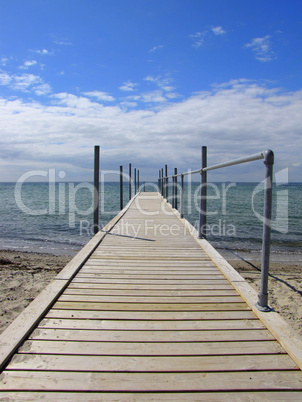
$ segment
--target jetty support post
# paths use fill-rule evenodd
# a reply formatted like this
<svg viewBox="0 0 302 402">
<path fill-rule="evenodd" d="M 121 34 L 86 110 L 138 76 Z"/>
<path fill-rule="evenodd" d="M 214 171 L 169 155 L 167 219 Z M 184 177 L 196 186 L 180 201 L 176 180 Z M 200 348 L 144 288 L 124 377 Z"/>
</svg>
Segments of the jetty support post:
<svg viewBox="0 0 302 402">
<path fill-rule="evenodd" d="M 141 191 L 139 190 L 140 186 L 139 173 L 139 168 L 137 171 L 137 183 L 138 191 Z"/>
<path fill-rule="evenodd" d="M 100 146 L 95 146 L 94 149 L 94 224 L 93 229 L 95 235 L 99 230 L 99 176 L 100 156 Z"/>
<path fill-rule="evenodd" d="M 134 187 L 135 191 L 134 194 L 136 194 L 137 190 L 137 170 L 138 169 L 134 168 Z"/>
<path fill-rule="evenodd" d="M 200 206 L 199 225 L 199 229 L 198 238 L 206 238 L 206 217 L 207 203 L 206 199 L 207 193 L 207 172 L 203 170 L 201 172 L 201 191 Z M 202 169 L 206 168 L 207 166 L 207 148 L 206 146 L 202 146 L 202 153 L 201 151 L 202 157 Z"/>
<path fill-rule="evenodd" d="M 184 185 L 184 176 L 185 175 L 181 174 L 181 182 L 180 199 L 180 217 L 183 218 L 184 216 L 184 199 L 183 195 Z"/>
<path fill-rule="evenodd" d="M 272 197 L 273 175 L 274 154 L 272 150 L 268 150 L 265 154 L 264 163 L 266 167 L 265 188 L 264 211 L 263 231 L 262 248 L 262 255 L 261 276 L 260 291 L 258 295 L 258 301 L 256 305 L 259 310 L 264 312 L 271 311 L 271 309 L 268 305 L 268 288 L 269 266 L 270 248 L 271 226 L 272 204 Z"/>
<path fill-rule="evenodd" d="M 177 204 L 177 198 L 178 194 L 177 189 L 177 168 L 174 168 L 174 172 L 175 176 L 174 185 L 175 186 L 174 195 L 175 199 L 174 203 L 174 207 L 177 211 L 178 202 Z"/>
<path fill-rule="evenodd" d="M 164 181 L 163 176 L 164 178 L 163 171 L 163 167 L 161 170 L 161 179 L 162 177 L 161 182 L 161 193 L 164 198 Z"/>
<path fill-rule="evenodd" d="M 123 166 L 120 166 L 120 210 L 124 209 L 123 208 Z"/>
<path fill-rule="evenodd" d="M 161 171 L 159 168 L 158 186 L 158 191 L 160 194 L 161 182 Z"/>
<path fill-rule="evenodd" d="M 131 163 L 129 163 L 129 201 L 132 197 L 131 180 Z"/>
<path fill-rule="evenodd" d="M 166 164 L 165 166 L 165 178 L 166 176 L 165 183 L 165 197 L 168 201 L 168 168 Z"/>
</svg>

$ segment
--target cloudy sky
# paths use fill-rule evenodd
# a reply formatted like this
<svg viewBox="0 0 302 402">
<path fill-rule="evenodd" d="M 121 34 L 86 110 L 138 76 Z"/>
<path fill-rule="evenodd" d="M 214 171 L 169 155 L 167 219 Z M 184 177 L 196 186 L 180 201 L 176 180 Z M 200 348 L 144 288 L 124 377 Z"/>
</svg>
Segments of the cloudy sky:
<svg viewBox="0 0 302 402">
<path fill-rule="evenodd" d="M 184 171 L 199 168 L 201 145 L 208 145 L 208 163 L 213 164 L 271 148 L 276 154 L 276 171 L 289 168 L 289 181 L 301 181 L 302 125 L 302 0 L 60 0 L 0 0 L 0 181 L 15 181 L 23 174 L 29 171 L 55 169 L 66 173 L 65 180 L 92 180 L 93 145 L 101 145 L 101 165 L 103 170 L 117 170 L 121 164 L 127 167 L 129 162 L 140 169 L 142 180 L 156 179 L 160 168 L 164 165 Z M 249 181 L 262 180 L 264 165 L 260 161 L 211 175 L 212 180 Z"/>
</svg>

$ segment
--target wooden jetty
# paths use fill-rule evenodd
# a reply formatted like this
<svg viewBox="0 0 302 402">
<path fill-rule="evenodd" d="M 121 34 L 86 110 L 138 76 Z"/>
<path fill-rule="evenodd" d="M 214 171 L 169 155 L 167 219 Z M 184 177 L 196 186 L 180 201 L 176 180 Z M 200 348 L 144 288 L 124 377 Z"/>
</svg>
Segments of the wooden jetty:
<svg viewBox="0 0 302 402">
<path fill-rule="evenodd" d="M 199 240 L 193 227 L 157 193 L 140 193 L 100 232 L 96 235 L 60 273 L 55 279 L 2 334 L 0 341 L 1 353 L 0 400 L 81 400 L 85 401 L 106 400 L 155 400 L 249 401 L 258 400 L 302 400 L 302 349 L 300 341 L 276 312 L 261 313 L 254 306 L 258 296 L 238 273 L 228 264 L 206 240 Z"/>
</svg>

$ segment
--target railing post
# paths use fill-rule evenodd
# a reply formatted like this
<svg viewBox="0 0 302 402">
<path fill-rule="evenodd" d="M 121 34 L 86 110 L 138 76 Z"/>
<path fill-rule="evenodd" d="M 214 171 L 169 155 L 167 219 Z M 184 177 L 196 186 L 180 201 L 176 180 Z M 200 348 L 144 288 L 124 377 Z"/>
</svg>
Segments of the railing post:
<svg viewBox="0 0 302 402">
<path fill-rule="evenodd" d="M 158 186 L 158 192 L 160 193 L 161 179 L 161 171 L 159 168 Z"/>
<path fill-rule="evenodd" d="M 167 179 L 168 173 L 168 168 L 166 164 L 165 167 L 165 178 L 166 176 L 165 183 L 165 198 L 168 199 L 168 177 Z"/>
<path fill-rule="evenodd" d="M 135 193 L 133 194 L 136 194 L 137 190 L 137 180 L 136 182 L 137 176 L 137 171 L 135 167 L 134 170 L 134 185 Z"/>
<path fill-rule="evenodd" d="M 138 191 L 140 186 L 139 183 L 139 169 L 137 172 L 137 183 Z"/>
<path fill-rule="evenodd" d="M 183 214 L 184 208 L 184 204 L 183 206 L 184 202 L 183 196 L 184 184 L 184 176 L 185 175 L 181 174 L 181 185 L 180 202 L 180 217 L 183 218 L 184 216 L 184 212 Z"/>
<path fill-rule="evenodd" d="M 100 151 L 100 146 L 95 146 L 94 149 L 94 225 L 93 229 L 95 235 L 99 230 L 99 171 Z"/>
<path fill-rule="evenodd" d="M 132 197 L 130 196 L 132 195 L 131 182 L 131 163 L 129 163 L 129 201 Z"/>
<path fill-rule="evenodd" d="M 164 178 L 163 171 L 163 167 L 161 170 L 161 179 L 162 177 L 161 182 L 161 194 L 164 198 L 164 181 L 163 176 Z"/>
<path fill-rule="evenodd" d="M 201 175 L 201 191 L 200 208 L 199 225 L 199 229 L 198 238 L 206 238 L 206 215 L 207 205 L 206 201 L 207 191 L 207 172 L 202 170 Z M 208 166 L 207 165 L 207 147 L 203 145 L 202 150 L 202 169 L 203 169 Z"/>
<path fill-rule="evenodd" d="M 145 191 L 145 181 L 144 183 L 144 193 Z"/>
<path fill-rule="evenodd" d="M 175 179 L 175 189 L 174 193 L 175 197 L 174 207 L 177 211 L 177 168 L 174 169 Z"/>
<path fill-rule="evenodd" d="M 123 208 L 123 166 L 120 166 L 120 210 L 124 209 Z"/>
<path fill-rule="evenodd" d="M 264 163 L 266 166 L 265 191 L 264 210 L 263 232 L 262 251 L 261 281 L 260 290 L 258 297 L 258 301 L 256 305 L 259 310 L 266 312 L 271 310 L 268 306 L 268 284 L 269 268 L 270 246 L 271 226 L 272 204 L 272 197 L 273 175 L 274 153 L 270 150 L 265 153 L 265 158 Z"/>
</svg>

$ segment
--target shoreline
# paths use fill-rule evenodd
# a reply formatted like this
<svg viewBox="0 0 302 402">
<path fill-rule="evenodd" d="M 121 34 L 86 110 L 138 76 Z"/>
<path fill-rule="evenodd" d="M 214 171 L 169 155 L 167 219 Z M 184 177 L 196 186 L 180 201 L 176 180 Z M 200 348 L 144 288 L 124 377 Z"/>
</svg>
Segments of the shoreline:
<svg viewBox="0 0 302 402">
<path fill-rule="evenodd" d="M 7 250 L 0 250 L 0 288 L 1 292 L 0 299 L 2 307 L 0 314 L 0 334 L 21 312 L 52 280 L 65 266 L 74 257 L 70 255 L 58 255 L 47 253 L 40 253 L 23 251 Z M 302 336 L 302 265 L 300 261 L 275 261 L 272 259 L 270 266 L 269 289 L 269 305 L 282 316 L 297 333 Z M 224 257 L 244 278 L 256 291 L 259 291 L 261 272 L 261 263 L 260 258 L 252 259 L 243 259 L 243 257 L 232 254 L 227 256 L 221 253 Z"/>
</svg>

